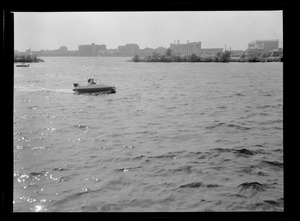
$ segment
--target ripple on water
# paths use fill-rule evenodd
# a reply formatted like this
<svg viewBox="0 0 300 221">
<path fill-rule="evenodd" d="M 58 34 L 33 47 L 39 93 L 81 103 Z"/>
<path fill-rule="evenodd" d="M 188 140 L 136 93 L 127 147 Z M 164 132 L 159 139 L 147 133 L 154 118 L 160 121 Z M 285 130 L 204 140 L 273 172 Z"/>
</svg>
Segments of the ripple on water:
<svg viewBox="0 0 300 221">
<path fill-rule="evenodd" d="M 14 118 L 14 169 L 14 211 L 39 212 L 90 212 L 197 211 L 283 211 L 283 181 L 282 96 L 282 64 L 278 63 L 247 64 L 181 63 L 141 63 L 125 62 L 124 58 L 54 58 L 48 57 L 46 62 L 31 65 L 29 70 L 36 70 L 25 75 L 26 69 L 16 69 L 15 81 Z M 87 72 L 92 73 L 104 82 L 110 82 L 117 87 L 117 94 L 92 96 L 73 94 L 72 83 L 84 79 Z"/>
</svg>

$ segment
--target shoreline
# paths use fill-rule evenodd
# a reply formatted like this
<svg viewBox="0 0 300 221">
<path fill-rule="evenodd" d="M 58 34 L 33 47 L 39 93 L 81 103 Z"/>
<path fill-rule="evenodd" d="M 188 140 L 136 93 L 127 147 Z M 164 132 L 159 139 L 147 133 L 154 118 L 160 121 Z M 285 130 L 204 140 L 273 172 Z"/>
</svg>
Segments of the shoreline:
<svg viewBox="0 0 300 221">
<path fill-rule="evenodd" d="M 140 60 L 139 61 L 127 60 L 130 62 L 134 62 L 139 63 L 137 62 L 146 63 L 269 63 L 280 62 L 282 63 L 283 61 L 278 59 L 274 60 L 265 60 L 253 61 L 241 60 L 237 60 L 233 59 L 235 60 L 225 61 L 227 62 L 215 61 L 159 61 L 161 60 L 156 61 Z"/>
<path fill-rule="evenodd" d="M 131 60 L 133 62 L 169 62 L 167 63 L 174 62 L 206 62 L 221 63 L 240 62 L 244 63 L 245 62 L 249 63 L 256 62 L 283 62 L 283 54 L 276 56 L 263 54 L 259 54 L 243 55 L 240 57 L 231 57 L 231 52 L 229 51 L 219 52 L 215 55 L 209 56 L 203 56 L 194 54 L 184 55 L 173 55 L 171 50 L 169 49 L 168 49 L 165 54 L 152 53 L 154 54 L 150 56 L 140 56 L 136 54 Z"/>
<path fill-rule="evenodd" d="M 14 63 L 32 63 L 43 62 L 45 61 L 39 58 L 35 55 L 14 55 Z"/>
</svg>

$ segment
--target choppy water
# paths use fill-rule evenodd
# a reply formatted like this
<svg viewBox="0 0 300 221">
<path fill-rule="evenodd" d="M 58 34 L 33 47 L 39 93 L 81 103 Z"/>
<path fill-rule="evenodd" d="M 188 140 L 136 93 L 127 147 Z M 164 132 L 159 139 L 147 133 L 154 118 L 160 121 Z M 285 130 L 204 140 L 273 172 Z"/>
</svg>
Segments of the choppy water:
<svg viewBox="0 0 300 221">
<path fill-rule="evenodd" d="M 14 211 L 80 212 L 127 211 L 283 211 L 283 68 L 281 63 L 137 63 L 127 62 L 128 58 L 75 58 L 44 58 L 45 62 L 32 64 L 27 68 L 15 67 L 14 88 Z M 73 83 L 83 84 L 92 76 L 96 82 L 116 86 L 117 94 L 103 95 L 79 95 L 72 93 Z"/>
</svg>

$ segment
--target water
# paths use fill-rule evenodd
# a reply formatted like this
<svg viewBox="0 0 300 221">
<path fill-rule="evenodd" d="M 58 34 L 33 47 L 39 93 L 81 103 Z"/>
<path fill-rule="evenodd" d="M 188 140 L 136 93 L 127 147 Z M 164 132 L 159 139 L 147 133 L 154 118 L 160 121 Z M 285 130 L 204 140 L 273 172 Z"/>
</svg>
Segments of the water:
<svg viewBox="0 0 300 221">
<path fill-rule="evenodd" d="M 282 63 L 139 63 L 126 62 L 131 58 L 52 58 L 43 58 L 46 62 L 32 64 L 27 68 L 15 67 L 14 88 L 14 211 L 78 212 L 125 211 L 141 212 L 206 211 L 283 211 L 283 68 Z M 116 87 L 116 94 L 102 95 L 80 95 L 72 93 L 73 83 L 85 84 L 92 76 L 97 83 L 102 83 Z"/>
</svg>

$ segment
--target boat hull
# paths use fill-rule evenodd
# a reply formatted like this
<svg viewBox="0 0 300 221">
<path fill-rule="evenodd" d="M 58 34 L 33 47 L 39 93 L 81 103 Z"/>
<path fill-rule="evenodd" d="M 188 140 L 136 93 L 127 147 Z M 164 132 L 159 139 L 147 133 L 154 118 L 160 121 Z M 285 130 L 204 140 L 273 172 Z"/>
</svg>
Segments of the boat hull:
<svg viewBox="0 0 300 221">
<path fill-rule="evenodd" d="M 115 93 L 115 87 L 104 85 L 94 84 L 96 85 L 79 86 L 77 86 L 72 90 L 79 93 L 103 93 Z"/>
<path fill-rule="evenodd" d="M 28 65 L 16 65 L 16 67 L 29 67 L 29 63 Z"/>
</svg>

